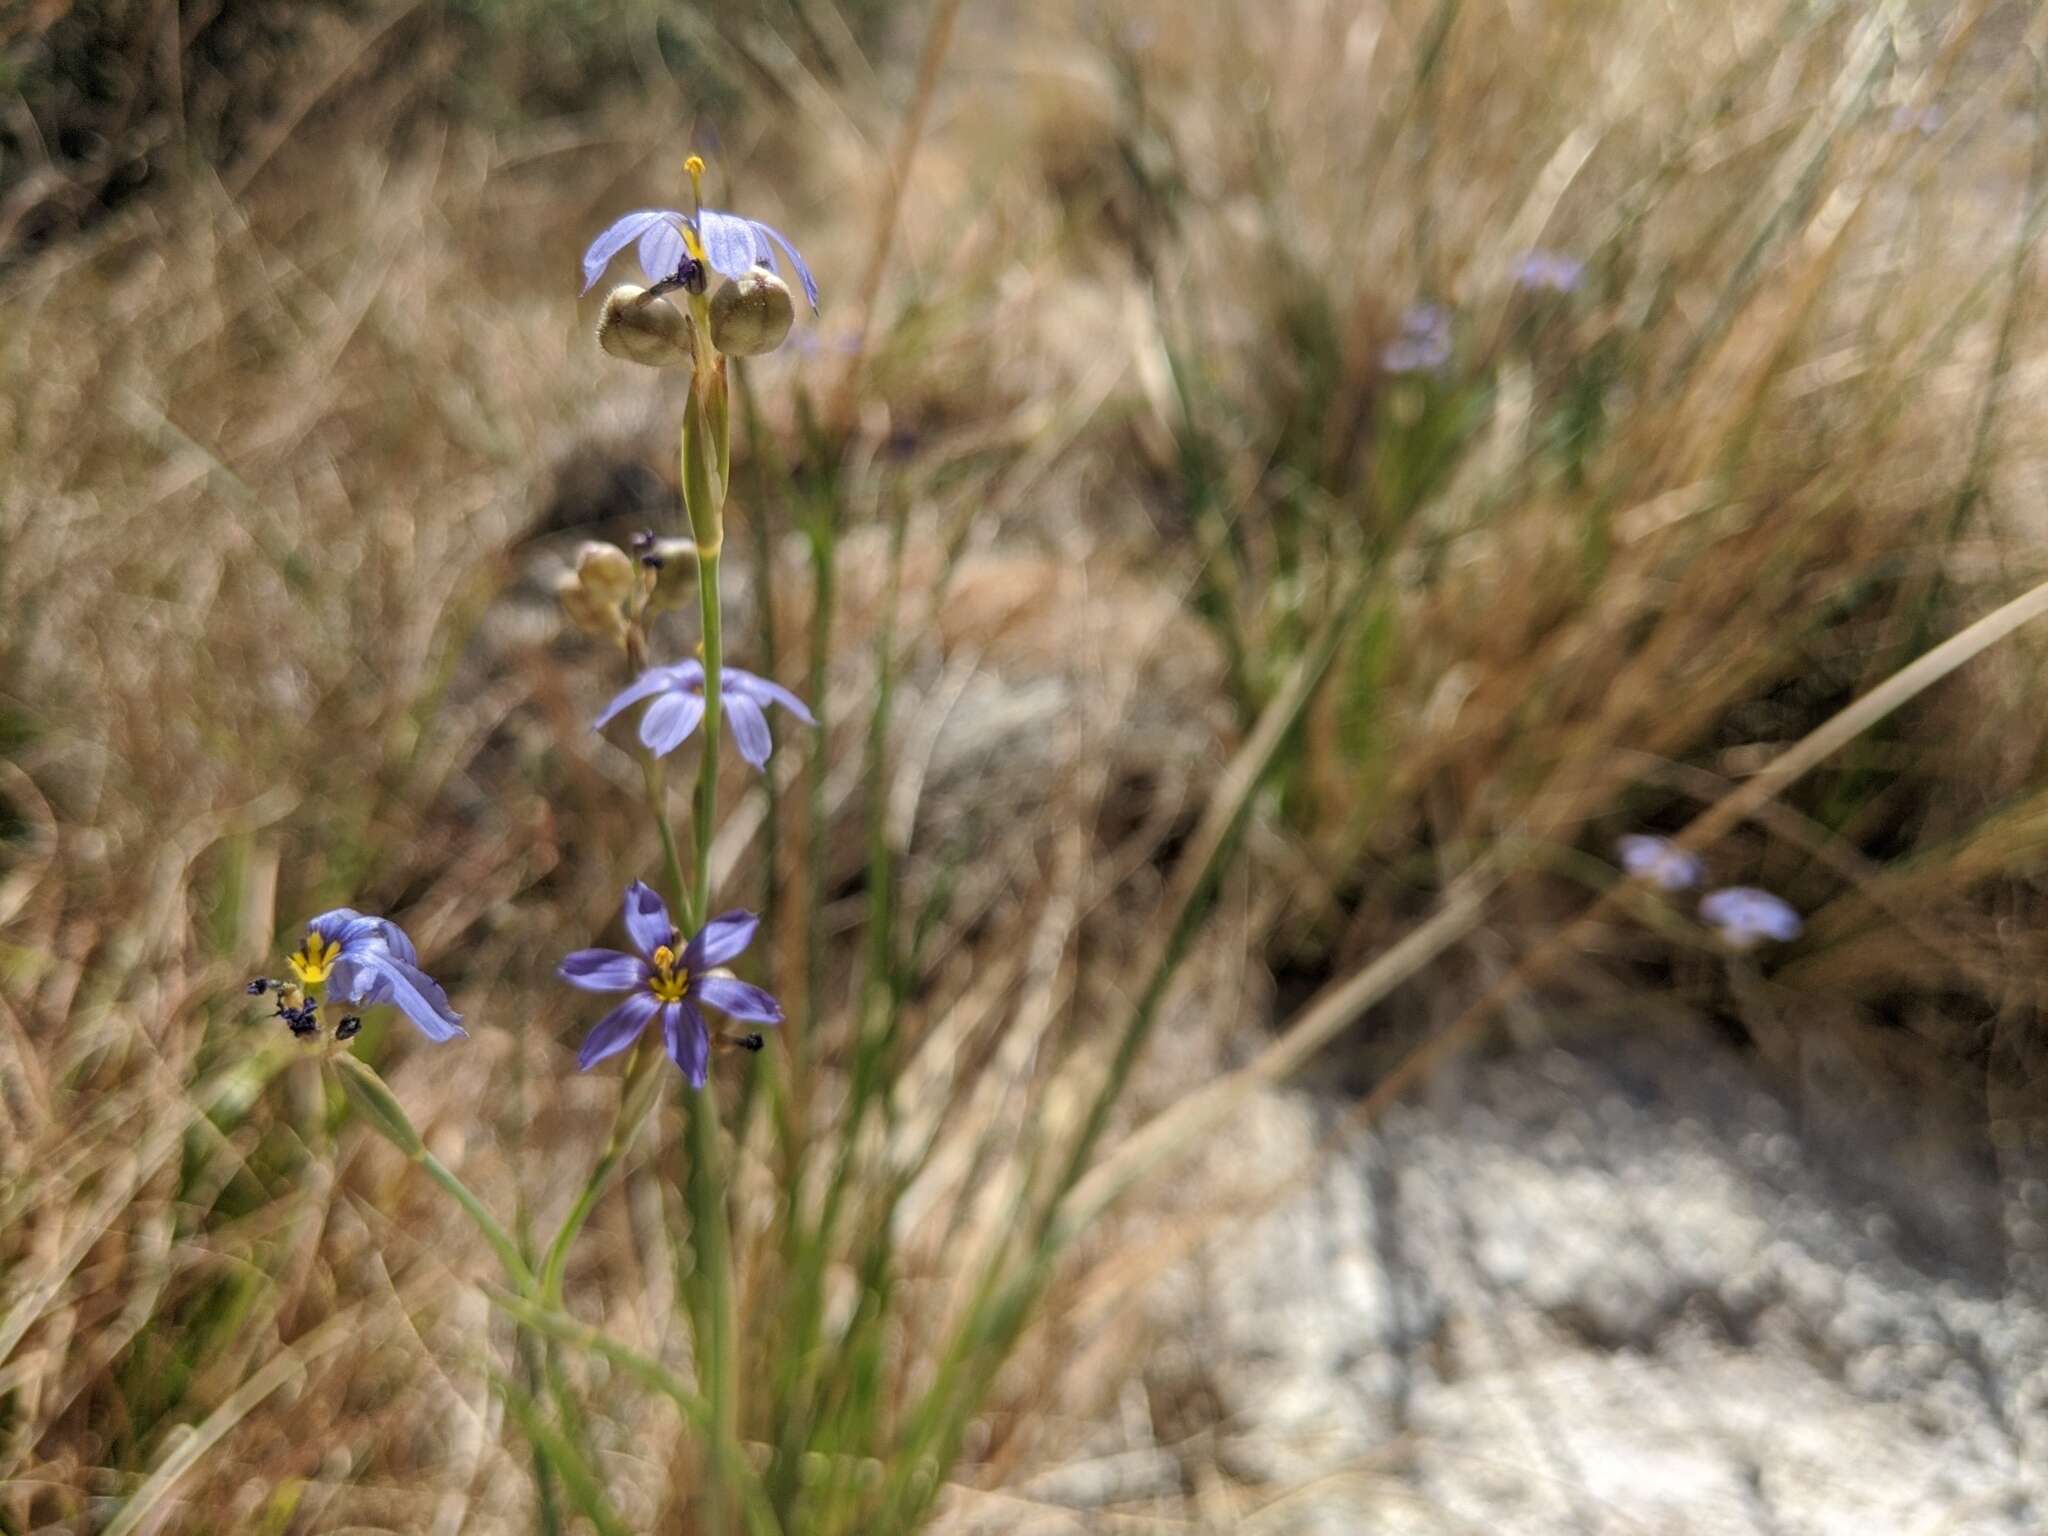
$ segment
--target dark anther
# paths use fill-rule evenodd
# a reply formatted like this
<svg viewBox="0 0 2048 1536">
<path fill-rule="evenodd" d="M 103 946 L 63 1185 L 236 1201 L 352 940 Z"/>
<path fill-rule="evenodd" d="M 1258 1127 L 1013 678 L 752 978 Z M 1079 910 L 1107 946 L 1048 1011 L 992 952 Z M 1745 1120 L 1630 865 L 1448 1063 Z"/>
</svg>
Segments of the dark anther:
<svg viewBox="0 0 2048 1536">
<path fill-rule="evenodd" d="M 754 1033 L 738 1038 L 735 1042 L 740 1048 L 753 1052 L 758 1052 L 764 1049 L 765 1043 L 764 1037 L 758 1033 Z"/>
<path fill-rule="evenodd" d="M 640 563 L 649 570 L 658 571 L 664 568 L 666 561 L 660 554 L 651 552 L 640 555 Z"/>
<path fill-rule="evenodd" d="M 318 1003 L 309 999 L 296 1008 L 288 1007 L 280 996 L 276 1006 L 276 1016 L 284 1020 L 294 1036 L 302 1039 L 310 1037 L 318 1032 Z"/>
<path fill-rule="evenodd" d="M 707 274 L 704 265 L 692 257 L 686 255 L 671 280 L 693 294 L 703 294 L 707 287 Z"/>
<path fill-rule="evenodd" d="M 335 1038 L 340 1041 L 349 1040 L 359 1033 L 362 1027 L 362 1020 L 359 1016 L 347 1015 L 340 1020 L 335 1032 Z"/>
<path fill-rule="evenodd" d="M 258 978 L 250 981 L 246 987 L 246 994 L 252 996 L 262 996 L 273 986 L 279 985 L 277 983 L 265 978 Z"/>
</svg>

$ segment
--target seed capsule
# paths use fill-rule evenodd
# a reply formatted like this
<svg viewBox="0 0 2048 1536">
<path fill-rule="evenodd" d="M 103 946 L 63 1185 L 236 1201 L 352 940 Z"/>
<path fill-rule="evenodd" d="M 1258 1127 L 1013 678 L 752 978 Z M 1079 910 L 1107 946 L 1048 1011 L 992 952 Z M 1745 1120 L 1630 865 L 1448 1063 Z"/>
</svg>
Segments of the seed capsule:
<svg viewBox="0 0 2048 1536">
<path fill-rule="evenodd" d="M 599 343 L 606 352 L 621 359 L 653 367 L 689 366 L 695 355 L 690 319 L 664 296 L 650 296 L 645 289 L 629 284 L 615 287 L 605 300 L 597 331 Z"/>
<path fill-rule="evenodd" d="M 757 264 L 739 279 L 725 279 L 710 300 L 710 327 L 712 341 L 719 351 L 734 356 L 753 356 L 771 352 L 781 345 L 792 326 L 795 311 L 788 288 L 775 273 Z"/>
</svg>

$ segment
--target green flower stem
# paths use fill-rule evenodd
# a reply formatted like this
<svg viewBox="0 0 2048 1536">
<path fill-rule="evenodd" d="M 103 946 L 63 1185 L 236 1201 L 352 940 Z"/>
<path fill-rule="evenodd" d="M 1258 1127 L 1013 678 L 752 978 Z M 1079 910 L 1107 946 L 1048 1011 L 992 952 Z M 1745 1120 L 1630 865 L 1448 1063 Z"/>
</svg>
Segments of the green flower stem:
<svg viewBox="0 0 2048 1536">
<path fill-rule="evenodd" d="M 643 782 L 650 812 L 655 823 L 663 850 L 665 872 L 681 923 L 685 929 L 693 931 L 699 924 L 699 913 L 693 905 L 692 886 L 686 874 L 672 826 L 667 813 L 665 775 L 661 763 L 644 750 L 641 756 Z"/>
<path fill-rule="evenodd" d="M 696 854 L 694 898 L 698 924 L 709 919 L 713 836 L 716 824 L 718 756 L 721 738 L 722 692 L 722 636 L 719 581 L 721 558 L 716 548 L 700 552 L 699 571 L 705 710 L 701 727 L 702 743 L 695 822 Z"/>
<path fill-rule="evenodd" d="M 512 1285 L 523 1294 L 531 1293 L 536 1280 L 509 1234 L 478 1198 L 448 1167 L 429 1151 L 391 1090 L 374 1070 L 352 1054 L 344 1051 L 331 1058 L 344 1091 L 362 1114 L 363 1119 L 453 1197 L 492 1248 Z"/>
<path fill-rule="evenodd" d="M 566 1219 L 547 1250 L 540 1272 L 539 1298 L 546 1304 L 559 1306 L 569 1250 L 654 1105 L 662 1079 L 663 1050 L 644 1039 L 635 1044 L 629 1056 L 624 1089 L 606 1143 Z"/>
<path fill-rule="evenodd" d="M 701 1090 L 685 1089 L 693 1157 L 689 1186 L 693 1238 L 700 1275 L 699 1379 L 710 1410 L 714 1454 L 721 1460 L 737 1442 L 738 1413 L 735 1297 L 716 1098 L 709 1084 Z M 708 1480 L 706 1528 L 720 1534 L 726 1529 L 724 1480 L 715 1477 Z"/>
<path fill-rule="evenodd" d="M 699 294 L 690 300 L 698 341 L 698 362 L 686 404 L 679 445 L 682 491 L 697 549 L 705 708 L 701 728 L 699 779 L 693 825 L 694 860 L 693 931 L 710 916 L 713 842 L 717 818 L 717 778 L 722 731 L 722 615 L 719 582 L 723 540 L 723 509 L 731 462 L 725 363 L 711 345 L 707 305 Z M 713 1462 L 705 1493 L 705 1527 L 718 1536 L 728 1531 L 731 1489 L 722 1469 L 738 1442 L 737 1321 L 731 1240 L 716 1095 L 709 1086 L 685 1092 L 693 1162 L 687 1184 L 698 1270 L 695 1299 L 699 1376 L 710 1412 Z"/>
</svg>

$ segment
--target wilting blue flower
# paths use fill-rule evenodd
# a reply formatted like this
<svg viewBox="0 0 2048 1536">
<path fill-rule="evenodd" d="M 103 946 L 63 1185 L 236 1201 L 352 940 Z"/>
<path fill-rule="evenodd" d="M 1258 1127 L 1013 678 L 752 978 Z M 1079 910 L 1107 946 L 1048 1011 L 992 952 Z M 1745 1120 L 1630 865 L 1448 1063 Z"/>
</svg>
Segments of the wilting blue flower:
<svg viewBox="0 0 2048 1536">
<path fill-rule="evenodd" d="M 1618 840 L 1617 852 L 1622 866 L 1627 873 L 1667 892 L 1685 890 L 1699 884 L 1704 875 L 1704 865 L 1698 855 L 1679 849 L 1669 839 L 1649 834 L 1629 834 Z"/>
<path fill-rule="evenodd" d="M 1699 909 L 1702 920 L 1717 930 L 1724 942 L 1738 950 L 1750 949 L 1762 941 L 1791 942 L 1804 930 L 1800 916 L 1789 904 L 1768 891 L 1753 887 L 1728 887 L 1715 890 L 1702 898 Z"/>
<path fill-rule="evenodd" d="M 1426 302 L 1411 306 L 1403 313 L 1400 337 L 1382 350 L 1381 363 L 1388 372 L 1402 374 L 1437 371 L 1449 362 L 1452 350 L 1450 314 L 1441 306 Z"/>
<path fill-rule="evenodd" d="M 600 730 L 623 710 L 642 699 L 654 698 L 639 723 L 639 739 L 659 757 L 671 752 L 693 733 L 705 712 L 703 664 L 695 659 L 668 666 L 651 667 L 614 697 L 592 727 Z M 779 685 L 736 667 L 720 668 L 722 714 L 731 727 L 734 741 L 742 757 L 757 769 L 764 767 L 773 748 L 765 711 L 770 703 L 785 709 L 806 724 L 815 725 L 815 718 L 798 697 Z"/>
<path fill-rule="evenodd" d="M 1558 252 L 1536 249 L 1525 254 L 1516 267 L 1515 284 L 1526 291 L 1545 291 L 1561 294 L 1577 291 L 1584 277 L 1584 262 Z"/>
<path fill-rule="evenodd" d="M 584 293 L 596 284 L 613 258 L 628 245 L 637 242 L 639 262 L 648 281 L 656 284 L 681 280 L 692 253 L 683 232 L 694 233 L 705 264 L 724 277 L 739 279 L 755 264 L 779 270 L 777 248 L 795 270 L 815 314 L 819 306 L 819 288 L 806 262 L 784 234 L 760 221 L 704 208 L 694 217 L 673 209 L 642 209 L 619 218 L 592 242 L 583 258 Z"/>
<path fill-rule="evenodd" d="M 438 1043 L 466 1034 L 443 988 L 421 970 L 416 948 L 402 929 L 388 919 L 367 916 L 345 907 L 310 918 L 303 946 L 287 958 L 298 988 L 308 990 L 325 986 L 333 997 L 357 1005 L 393 1004 L 430 1038 Z"/>
<path fill-rule="evenodd" d="M 630 1046 L 653 1020 L 660 1019 L 667 1051 L 695 1088 L 705 1086 L 711 1039 L 700 1005 L 710 1006 L 738 1019 L 765 1025 L 778 1025 L 784 1016 L 772 995 L 718 969 L 741 954 L 753 939 L 759 919 L 738 909 L 713 918 L 684 946 L 659 895 L 638 880 L 624 894 L 624 926 L 639 956 L 608 949 L 585 949 L 566 956 L 557 974 L 573 985 L 592 992 L 628 992 L 628 996 L 592 1028 L 579 1051 L 579 1066 L 585 1070 Z M 758 1048 L 758 1037 L 742 1043 Z"/>
</svg>

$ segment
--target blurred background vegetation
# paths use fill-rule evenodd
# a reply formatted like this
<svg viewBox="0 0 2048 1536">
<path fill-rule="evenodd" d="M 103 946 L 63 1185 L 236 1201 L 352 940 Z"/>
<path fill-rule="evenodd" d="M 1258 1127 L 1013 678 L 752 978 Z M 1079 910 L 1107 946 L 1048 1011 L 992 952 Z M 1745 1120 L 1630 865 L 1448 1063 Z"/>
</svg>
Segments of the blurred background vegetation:
<svg viewBox="0 0 2048 1536">
<path fill-rule="evenodd" d="M 2039 238 L 2047 214 L 2042 19 L 2037 6 L 1558 0 L 963 5 L 895 208 L 890 181 L 934 11 L 883 1 L 22 0 L 0 16 L 0 1531 L 103 1530 L 145 1488 L 156 1530 L 532 1529 L 528 1465 L 489 1383 L 492 1313 L 466 1286 L 486 1257 L 398 1160 L 361 1138 L 239 994 L 306 914 L 344 901 L 401 918 L 474 1025 L 466 1048 L 433 1057 L 377 1020 L 364 1039 L 446 1161 L 545 1231 L 602 1138 L 616 1084 L 572 1073 L 579 1027 L 549 967 L 608 923 L 624 876 L 653 866 L 625 759 L 587 731 L 612 663 L 554 613 L 551 582 L 580 541 L 676 522 L 671 398 L 591 347 L 575 257 L 605 219 L 678 196 L 682 155 L 708 156 L 718 199 L 789 231 L 824 281 L 824 319 L 748 372 L 735 469 L 735 662 L 824 690 L 816 772 L 786 751 L 732 833 L 733 886 L 771 914 L 771 979 L 808 1040 L 810 1075 L 773 1109 L 832 1121 L 880 986 L 904 1087 L 877 1139 L 942 1115 L 907 1195 L 880 1140 L 858 1165 L 891 1202 L 892 1332 L 871 1338 L 876 1420 L 902 1413 L 965 1298 L 996 1190 L 1033 1176 L 1023 1084 L 1058 1118 L 1065 1062 L 1094 1063 L 1152 956 L 1175 868 L 1230 755 L 1305 672 L 1328 673 L 1279 752 L 1125 1108 L 1141 1120 L 1233 1066 L 1482 876 L 1484 910 L 1315 1063 L 1320 1090 L 1365 1092 L 1516 975 L 1506 1028 L 1486 1003 L 1474 1050 L 1667 1027 L 1700 1030 L 1802 1106 L 1811 1138 L 1946 1260 L 2024 1279 L 2048 1251 L 1999 1193 L 2040 1177 L 2048 1140 L 2045 633 L 2025 629 L 1880 723 L 1705 851 L 1717 882 L 1767 885 L 1808 915 L 1804 939 L 1730 966 L 1682 905 L 1611 902 L 1561 956 L 1517 972 L 1609 886 L 1617 835 L 1677 829 L 1878 681 L 2048 574 Z M 1084 1306 L 1130 1261 L 1113 1224 L 1077 1254 L 959 1446 L 949 1519 L 1079 1445 L 1116 1406 L 1147 1332 L 1139 1309 Z M 671 1236 L 678 1128 L 665 1120 L 598 1221 L 571 1291 L 579 1315 L 661 1352 L 684 1253 Z M 596 1371 L 581 1392 L 631 1529 L 688 1529 L 661 1421 Z M 839 540 L 828 626 L 810 572 L 822 527 Z M 1532 251 L 1580 264 L 1570 283 L 1529 282 Z M 885 670 L 902 695 L 878 743 L 870 703 Z M 848 1252 L 844 1305 L 877 1292 Z M 742 1193 L 772 1214 L 775 1168 Z"/>
</svg>

